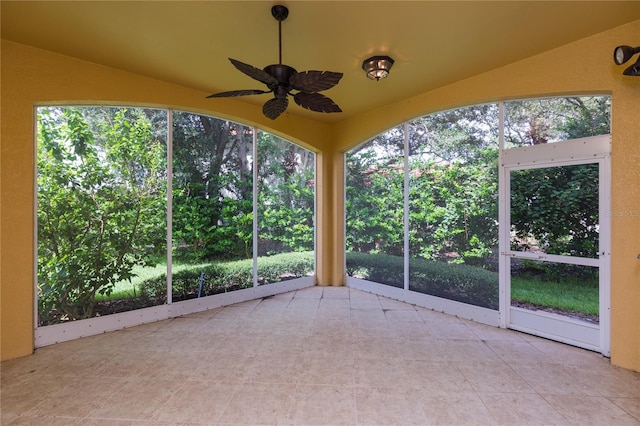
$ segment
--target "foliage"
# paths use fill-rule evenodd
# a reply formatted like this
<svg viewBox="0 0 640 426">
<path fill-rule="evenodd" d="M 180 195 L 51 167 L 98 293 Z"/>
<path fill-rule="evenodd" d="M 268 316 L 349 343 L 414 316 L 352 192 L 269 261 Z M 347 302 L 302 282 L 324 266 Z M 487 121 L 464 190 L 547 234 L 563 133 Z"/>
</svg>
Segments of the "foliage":
<svg viewBox="0 0 640 426">
<path fill-rule="evenodd" d="M 542 251 L 550 254 L 567 255 L 593 258 L 597 256 L 599 242 L 598 187 L 598 164 L 593 164 L 519 170 L 511 173 L 511 216 L 512 230 L 515 238 L 512 242 L 513 249 L 531 249 L 534 242 Z"/>
<path fill-rule="evenodd" d="M 206 116 L 180 112 L 175 112 L 173 134 L 173 221 L 172 228 L 176 258 L 185 261 L 199 261 L 217 258 L 230 259 L 251 257 L 253 220 L 252 207 L 253 203 L 251 166 L 248 157 L 252 152 L 252 130 L 239 124 Z"/>
<path fill-rule="evenodd" d="M 262 256 L 291 251 L 307 251 L 313 249 L 314 235 L 314 200 L 315 190 L 314 185 L 315 157 L 312 152 L 264 132 L 260 132 L 258 146 L 258 221 L 259 233 L 258 254 Z"/>
<path fill-rule="evenodd" d="M 481 268 L 467 265 L 451 264 L 435 261 L 413 258 L 409 264 L 409 288 L 414 291 L 493 309 L 498 309 L 498 274 Z M 402 257 L 379 254 L 351 253 L 346 256 L 347 271 L 349 275 L 361 277 L 368 280 L 397 287 L 403 287 L 403 271 L 404 261 Z"/>
<path fill-rule="evenodd" d="M 207 296 L 245 288 L 251 288 L 253 284 L 253 263 L 252 259 L 223 262 L 215 262 L 205 265 L 198 265 L 191 267 L 186 267 L 172 275 L 173 300 L 178 301 L 197 297 L 201 274 L 204 274 L 204 278 L 201 296 Z M 271 256 L 258 258 L 258 281 L 259 285 L 305 276 L 313 272 L 314 264 L 314 252 L 297 252 L 295 253 L 284 253 Z M 166 274 L 146 280 L 139 285 L 142 297 L 156 303 L 162 303 L 166 300 L 167 280 Z"/>
<path fill-rule="evenodd" d="M 411 256 L 434 260 L 438 259 L 460 263 L 483 264 L 497 246 L 497 186 L 498 156 L 496 128 L 497 108 L 493 105 L 482 105 L 430 115 L 409 122 L 409 243 Z M 403 132 L 402 128 L 394 128 L 346 154 L 347 177 L 346 198 L 347 220 L 347 251 L 379 253 L 401 256 L 404 251 L 404 193 Z"/>
<path fill-rule="evenodd" d="M 96 294 L 109 294 L 117 281 L 131 278 L 133 265 L 147 263 L 156 248 L 162 247 L 164 239 L 165 177 L 165 143 L 153 136 L 151 123 L 146 111 L 139 109 L 114 111 L 106 109 L 83 110 L 76 108 L 41 109 L 38 118 L 38 271 L 39 313 L 43 322 L 49 313 L 54 311 L 70 320 L 92 317 Z"/>
<path fill-rule="evenodd" d="M 210 117 L 186 113 L 174 113 L 174 166 L 173 231 L 176 260 L 190 262 L 217 259 L 239 259 L 252 257 L 253 221 L 253 129 L 231 122 Z M 265 132 L 257 132 L 258 154 L 257 173 L 259 236 L 259 255 L 275 254 L 284 251 L 304 251 L 312 249 L 314 236 L 313 227 L 314 194 L 313 182 L 315 157 L 311 152 Z"/>
<path fill-rule="evenodd" d="M 565 140 L 606 134 L 610 133 L 610 120 L 611 98 L 606 96 L 595 96 L 591 97 L 564 97 L 520 100 L 505 103 L 505 138 L 507 147 L 514 147 L 541 144 Z"/>
</svg>

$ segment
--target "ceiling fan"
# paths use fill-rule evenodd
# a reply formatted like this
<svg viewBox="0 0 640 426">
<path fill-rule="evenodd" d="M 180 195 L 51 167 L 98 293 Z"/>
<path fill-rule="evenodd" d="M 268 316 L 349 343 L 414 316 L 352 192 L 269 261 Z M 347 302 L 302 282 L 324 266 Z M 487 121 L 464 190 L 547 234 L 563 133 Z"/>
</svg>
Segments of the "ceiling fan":
<svg viewBox="0 0 640 426">
<path fill-rule="evenodd" d="M 271 93 L 275 96 L 264 104 L 262 110 L 264 115 L 273 120 L 286 110 L 288 106 L 288 95 L 292 95 L 295 101 L 299 106 L 313 111 L 326 113 L 343 112 L 334 101 L 318 92 L 329 89 L 337 84 L 342 77 L 343 73 L 316 70 L 298 72 L 292 67 L 282 64 L 282 52 L 281 29 L 282 21 L 286 19 L 289 13 L 288 8 L 282 5 L 274 5 L 270 11 L 279 24 L 279 63 L 267 66 L 263 70 L 231 58 L 228 59 L 237 69 L 250 77 L 267 85 L 269 90 L 254 89 L 229 91 L 213 94 L 206 98 L 231 97 Z M 298 91 L 293 95 L 292 90 Z"/>
</svg>

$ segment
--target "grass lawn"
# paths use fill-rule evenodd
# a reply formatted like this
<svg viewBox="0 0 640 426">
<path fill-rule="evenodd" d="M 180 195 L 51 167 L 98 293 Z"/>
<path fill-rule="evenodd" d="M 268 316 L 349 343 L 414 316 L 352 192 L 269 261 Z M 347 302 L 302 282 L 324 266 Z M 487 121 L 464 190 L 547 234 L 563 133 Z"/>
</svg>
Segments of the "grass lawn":
<svg viewBox="0 0 640 426">
<path fill-rule="evenodd" d="M 593 281 L 586 281 L 575 279 L 562 280 L 562 282 L 554 281 L 543 281 L 537 278 L 532 278 L 512 277 L 511 282 L 511 298 L 516 301 L 534 304 L 540 306 L 553 308 L 566 311 L 578 312 L 593 315 L 599 315 L 599 292 L 597 280 Z"/>
</svg>

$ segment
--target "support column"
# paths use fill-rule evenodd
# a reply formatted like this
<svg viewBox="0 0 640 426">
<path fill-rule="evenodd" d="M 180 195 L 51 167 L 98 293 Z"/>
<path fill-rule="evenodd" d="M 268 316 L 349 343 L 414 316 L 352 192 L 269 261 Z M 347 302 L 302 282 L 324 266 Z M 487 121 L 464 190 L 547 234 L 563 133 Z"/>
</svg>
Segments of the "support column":
<svg viewBox="0 0 640 426">
<path fill-rule="evenodd" d="M 345 285 L 344 214 L 344 157 L 343 153 L 332 151 L 325 151 L 317 155 L 316 184 L 316 195 L 317 199 L 316 212 L 317 241 L 316 258 L 316 268 L 317 284 L 323 286 L 340 286 Z"/>
</svg>

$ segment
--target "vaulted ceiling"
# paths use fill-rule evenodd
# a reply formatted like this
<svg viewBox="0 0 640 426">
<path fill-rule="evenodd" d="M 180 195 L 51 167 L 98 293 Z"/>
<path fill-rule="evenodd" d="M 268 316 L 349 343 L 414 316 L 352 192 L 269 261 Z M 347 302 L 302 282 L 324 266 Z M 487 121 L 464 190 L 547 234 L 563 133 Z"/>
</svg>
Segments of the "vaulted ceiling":
<svg viewBox="0 0 640 426">
<path fill-rule="evenodd" d="M 236 70 L 227 59 L 233 58 L 260 68 L 278 62 L 278 22 L 270 15 L 273 4 L 285 4 L 289 9 L 289 16 L 282 24 L 283 62 L 299 70 L 327 70 L 345 73 L 341 83 L 324 93 L 341 106 L 343 113 L 325 114 L 308 111 L 291 103 L 288 112 L 321 121 L 334 122 L 479 74 L 640 18 L 640 1 L 281 1 L 17 1 L 1 0 L 1 38 L 52 51 L 202 91 L 203 96 L 216 92 L 240 89 L 264 89 L 263 85 Z M 361 67 L 363 59 L 376 54 L 390 55 L 395 61 L 390 77 L 378 82 L 366 79 Z M 231 99 L 210 99 L 212 107 L 221 102 L 245 102 L 260 105 L 271 98 L 270 94 Z M 618 41 L 622 43 L 640 43 L 638 39 Z"/>
</svg>

